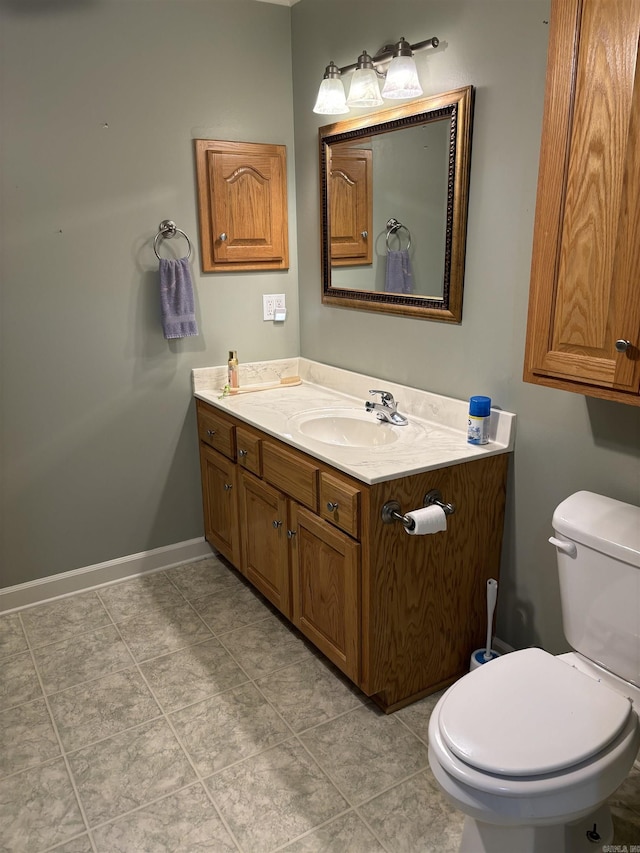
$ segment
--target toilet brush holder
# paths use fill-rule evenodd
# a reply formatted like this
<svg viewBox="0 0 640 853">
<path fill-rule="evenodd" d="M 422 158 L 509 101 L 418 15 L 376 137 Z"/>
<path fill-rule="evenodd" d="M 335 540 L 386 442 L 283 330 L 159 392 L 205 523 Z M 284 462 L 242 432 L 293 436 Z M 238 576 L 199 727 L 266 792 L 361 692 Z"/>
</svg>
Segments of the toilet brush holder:
<svg viewBox="0 0 640 853">
<path fill-rule="evenodd" d="M 470 661 L 470 672 L 484 664 L 499 657 L 499 653 L 491 649 L 493 618 L 497 597 L 498 582 L 494 579 L 488 579 L 486 588 L 487 608 L 487 625 L 486 644 L 485 648 L 477 649 L 472 653 Z"/>
</svg>

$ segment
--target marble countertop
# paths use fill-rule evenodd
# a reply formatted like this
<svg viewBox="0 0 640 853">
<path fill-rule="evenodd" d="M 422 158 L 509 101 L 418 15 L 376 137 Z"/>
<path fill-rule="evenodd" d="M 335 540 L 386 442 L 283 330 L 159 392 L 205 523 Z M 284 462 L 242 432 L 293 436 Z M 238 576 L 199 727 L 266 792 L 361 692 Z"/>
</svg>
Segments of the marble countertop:
<svg viewBox="0 0 640 853">
<path fill-rule="evenodd" d="M 367 484 L 372 484 L 470 461 L 479 457 L 512 452 L 515 439 L 515 414 L 492 408 L 489 444 L 481 446 L 467 444 L 468 401 L 450 398 L 300 358 L 240 364 L 240 386 L 265 384 L 296 376 L 301 377 L 301 384 L 222 397 L 222 389 L 228 379 L 226 365 L 192 370 L 192 384 L 195 397 L 204 401 Z M 296 416 L 311 410 L 327 408 L 363 412 L 365 400 L 370 400 L 369 390 L 374 388 L 390 391 L 395 398 L 399 411 L 410 419 L 407 427 L 380 423 L 380 428 L 395 431 L 396 437 L 391 443 L 368 447 L 343 446 L 318 440 L 298 431 Z"/>
</svg>

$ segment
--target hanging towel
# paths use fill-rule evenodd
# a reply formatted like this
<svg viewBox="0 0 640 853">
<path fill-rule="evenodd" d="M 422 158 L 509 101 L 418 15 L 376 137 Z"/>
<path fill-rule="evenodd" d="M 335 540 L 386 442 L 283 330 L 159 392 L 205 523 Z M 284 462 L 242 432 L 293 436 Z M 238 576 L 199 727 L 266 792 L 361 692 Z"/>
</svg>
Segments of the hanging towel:
<svg viewBox="0 0 640 853">
<path fill-rule="evenodd" d="M 198 335 L 198 331 L 195 317 L 194 298 L 188 258 L 184 257 L 180 259 L 169 259 L 161 258 L 159 262 L 162 321 L 164 335 L 166 339 L 180 338 Z"/>
<path fill-rule="evenodd" d="M 385 291 L 398 293 L 409 294 L 413 292 L 413 277 L 408 249 L 394 251 L 390 249 L 387 253 Z"/>
</svg>

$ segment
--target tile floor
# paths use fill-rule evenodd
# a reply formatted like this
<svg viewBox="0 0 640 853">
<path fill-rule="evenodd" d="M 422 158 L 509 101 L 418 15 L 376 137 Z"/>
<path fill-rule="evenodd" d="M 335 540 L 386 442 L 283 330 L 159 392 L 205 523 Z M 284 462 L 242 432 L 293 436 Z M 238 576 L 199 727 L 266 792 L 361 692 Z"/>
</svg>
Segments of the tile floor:
<svg viewBox="0 0 640 853">
<path fill-rule="evenodd" d="M 427 764 L 427 723 L 435 696 L 386 717 L 312 649 L 236 572 L 216 557 L 76 595 L 0 617 L 0 851 L 79 853 L 190 853 L 240 851 L 247 853 L 332 851 L 336 853 L 456 851 L 463 819 L 440 796 Z M 640 844 L 640 771 L 636 769 L 612 800 L 618 844 Z"/>
</svg>

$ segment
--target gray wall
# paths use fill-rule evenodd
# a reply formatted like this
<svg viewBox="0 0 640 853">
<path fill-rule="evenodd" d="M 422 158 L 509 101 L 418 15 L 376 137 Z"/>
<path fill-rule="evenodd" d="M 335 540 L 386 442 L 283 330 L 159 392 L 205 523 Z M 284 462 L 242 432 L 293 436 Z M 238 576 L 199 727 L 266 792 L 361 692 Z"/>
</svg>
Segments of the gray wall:
<svg viewBox="0 0 640 853">
<path fill-rule="evenodd" d="M 301 352 L 305 356 L 460 398 L 479 393 L 491 395 L 496 405 L 518 413 L 518 437 L 511 470 L 498 613 L 498 635 L 516 646 L 538 643 L 553 651 L 564 650 L 554 550 L 547 543 L 553 509 L 564 497 L 581 488 L 640 504 L 640 409 L 522 383 L 522 372 L 548 28 L 549 3 L 545 0 L 366 0 L 303 0 L 292 8 L 296 177 L 300 279 Z M 412 43 L 436 35 L 442 46 L 416 54 L 426 95 L 469 84 L 476 87 L 463 323 L 457 326 L 321 306 L 317 172 L 317 128 L 328 122 L 311 111 L 324 67 L 333 59 L 339 66 L 354 62 L 364 47 L 371 53 L 403 36 Z"/>
<path fill-rule="evenodd" d="M 203 535 L 194 411 L 190 387 L 190 368 L 222 363 L 232 347 L 243 361 L 299 354 L 296 256 L 290 12 L 286 7 L 240 0 L 0 0 L 3 134 L 0 195 L 2 207 L 1 470 L 3 540 L 0 555 L 0 586 L 8 586 Z M 204 275 L 200 273 L 192 137 L 202 137 L 287 144 L 291 265 L 289 272 Z M 200 336 L 166 342 L 161 331 L 158 292 L 158 263 L 151 246 L 160 220 L 171 217 L 194 243 L 193 273 Z M 286 293 L 290 315 L 283 327 L 262 321 L 262 293 Z"/>
</svg>

